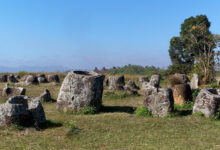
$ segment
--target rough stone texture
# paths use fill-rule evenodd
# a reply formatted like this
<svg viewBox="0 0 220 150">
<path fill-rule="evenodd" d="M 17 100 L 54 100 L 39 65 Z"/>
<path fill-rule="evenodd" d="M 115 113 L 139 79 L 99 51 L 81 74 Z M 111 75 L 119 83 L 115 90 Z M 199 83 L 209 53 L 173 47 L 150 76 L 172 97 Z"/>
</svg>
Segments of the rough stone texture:
<svg viewBox="0 0 220 150">
<path fill-rule="evenodd" d="M 38 97 L 40 101 L 47 102 L 51 101 L 52 100 L 50 92 L 48 89 L 45 89 L 44 92 L 45 93 L 43 93 Z"/>
<path fill-rule="evenodd" d="M 182 84 L 190 82 L 190 81 L 186 74 L 181 74 L 177 73 L 173 75 L 177 80 L 178 78 L 179 83 Z"/>
<path fill-rule="evenodd" d="M 23 96 L 16 96 L 11 98 L 4 104 L 0 104 L 0 125 L 3 126 L 8 126 L 14 123 L 19 123 L 19 124 L 23 123 L 28 120 L 29 117 L 30 119 L 28 108 L 27 99 L 24 99 Z"/>
<path fill-rule="evenodd" d="M 15 76 L 11 74 L 11 75 L 8 76 L 8 81 L 14 83 L 20 82 L 15 78 Z"/>
<path fill-rule="evenodd" d="M 20 80 L 25 81 L 29 75 L 24 75 L 24 76 L 20 78 L 22 79 Z"/>
<path fill-rule="evenodd" d="M 10 97 L 18 95 L 25 95 L 26 89 L 25 89 L 21 87 L 7 87 L 3 89 L 2 94 L 3 97 Z"/>
<path fill-rule="evenodd" d="M 173 111 L 174 109 L 174 103 L 172 90 L 168 88 L 160 88 L 162 89 L 150 88 L 152 89 L 148 89 L 145 94 L 144 105 L 144 106 L 148 108 L 148 109 L 152 114 L 153 115 L 161 117 L 168 115 L 168 113 Z"/>
<path fill-rule="evenodd" d="M 103 85 L 104 75 L 99 74 L 94 72 L 82 71 L 72 71 L 68 73 L 63 82 L 57 99 L 57 109 L 59 110 L 68 111 L 66 110 L 75 111 L 79 111 L 87 107 L 92 106 L 96 107 L 97 111 L 101 108 L 102 102 Z"/>
<path fill-rule="evenodd" d="M 140 88 L 136 85 L 134 81 L 130 80 L 129 80 L 125 86 L 124 87 L 124 88 L 129 87 L 129 88 L 139 90 Z"/>
<path fill-rule="evenodd" d="M 151 78 L 150 82 L 143 82 L 142 85 L 141 89 L 146 91 L 146 90 L 150 89 L 154 87 L 154 88 L 158 88 L 160 83 L 160 75 L 152 75 Z"/>
<path fill-rule="evenodd" d="M 28 75 L 25 81 L 24 85 L 28 86 L 27 85 L 39 84 L 37 77 L 37 76 L 32 75 Z"/>
<path fill-rule="evenodd" d="M 112 77 L 109 77 L 108 81 L 109 79 L 109 89 L 112 90 L 123 90 L 124 88 L 125 83 L 124 76 L 115 77 L 111 76 Z"/>
<path fill-rule="evenodd" d="M 129 94 L 134 95 L 138 95 L 138 91 L 135 89 L 128 86 L 124 86 L 124 90 Z"/>
<path fill-rule="evenodd" d="M 9 80 L 7 78 L 9 77 L 6 75 L 0 75 L 0 82 L 7 82 Z"/>
<path fill-rule="evenodd" d="M 23 96 L 15 96 L 8 99 L 6 103 L 2 104 L 0 104 L 0 126 L 8 126 L 14 123 L 17 123 L 22 125 L 26 124 L 24 125 L 35 123 L 39 125 L 40 124 L 45 123 L 46 119 L 43 107 L 39 101 L 29 97 L 25 96 L 21 95 Z"/>
<path fill-rule="evenodd" d="M 143 82 L 149 82 L 149 81 L 148 77 L 139 77 L 139 83 L 141 86 Z"/>
<path fill-rule="evenodd" d="M 150 83 L 150 85 L 155 87 L 158 88 L 160 83 L 160 75 L 152 75 L 149 83 Z"/>
<path fill-rule="evenodd" d="M 193 76 L 191 80 L 190 85 L 192 89 L 198 89 L 199 81 L 199 79 L 198 74 L 193 74 Z"/>
<path fill-rule="evenodd" d="M 218 95 L 216 90 L 211 88 L 209 89 L 202 89 L 196 98 L 195 103 L 193 107 L 193 113 L 202 112 L 205 116 L 206 117 L 208 118 L 214 115 L 215 114 L 220 102 L 220 96 Z"/>
<path fill-rule="evenodd" d="M 39 83 L 48 83 L 48 81 L 45 75 L 46 74 L 38 74 L 37 77 Z"/>
<path fill-rule="evenodd" d="M 173 93 L 174 101 L 175 104 L 182 105 L 186 103 L 187 101 L 191 101 L 192 99 L 192 92 L 190 86 L 187 84 L 177 84 L 179 85 L 175 85 L 173 89 Z"/>
<path fill-rule="evenodd" d="M 59 76 L 55 74 L 56 75 L 48 75 L 48 82 L 52 82 L 59 83 L 60 81 Z"/>
<path fill-rule="evenodd" d="M 39 83 L 48 83 L 47 79 L 43 77 L 39 77 L 37 78 Z"/>
<path fill-rule="evenodd" d="M 14 77 L 18 80 L 22 78 L 18 75 L 17 75 Z"/>
<path fill-rule="evenodd" d="M 29 104 L 28 102 L 28 109 L 31 115 L 31 118 L 33 119 L 33 123 L 34 122 L 38 125 L 44 124 L 46 122 L 46 118 L 44 110 L 42 105 L 38 99 L 39 98 L 37 98 L 33 99 Z"/>
<path fill-rule="evenodd" d="M 216 90 L 218 95 L 220 95 L 220 89 L 218 89 Z"/>
</svg>

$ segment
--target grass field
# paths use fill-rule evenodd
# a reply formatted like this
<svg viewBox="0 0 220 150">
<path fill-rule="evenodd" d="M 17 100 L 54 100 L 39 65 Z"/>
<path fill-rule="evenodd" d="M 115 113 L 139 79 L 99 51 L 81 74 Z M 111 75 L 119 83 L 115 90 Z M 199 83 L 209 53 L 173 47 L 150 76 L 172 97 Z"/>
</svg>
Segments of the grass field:
<svg viewBox="0 0 220 150">
<path fill-rule="evenodd" d="M 182 110 L 179 108 L 177 116 L 161 118 L 155 117 L 143 117 L 135 115 L 135 109 L 143 104 L 143 93 L 139 96 L 129 96 L 122 92 L 110 92 L 105 89 L 103 96 L 103 103 L 104 107 L 101 113 L 90 115 L 75 115 L 68 113 L 63 113 L 56 110 L 56 103 L 43 103 L 48 123 L 48 127 L 37 132 L 34 128 L 19 129 L 18 127 L 2 128 L 0 130 L 0 149 L 33 150 L 47 149 L 50 150 L 94 150 L 100 149 L 113 150 L 134 150 L 157 149 L 169 150 L 172 149 L 193 149 L 220 149 L 220 121 L 211 120 L 197 115 L 191 115 L 191 110 Z M 36 86 L 30 86 L 26 87 L 27 91 L 26 95 L 31 96 L 39 96 L 46 87 L 50 90 L 53 99 L 57 99 L 58 92 L 61 84 L 56 85 L 49 83 Z M 5 84 L 0 84 L 0 93 Z M 5 98 L 0 97 L 1 101 L 3 102 Z"/>
</svg>

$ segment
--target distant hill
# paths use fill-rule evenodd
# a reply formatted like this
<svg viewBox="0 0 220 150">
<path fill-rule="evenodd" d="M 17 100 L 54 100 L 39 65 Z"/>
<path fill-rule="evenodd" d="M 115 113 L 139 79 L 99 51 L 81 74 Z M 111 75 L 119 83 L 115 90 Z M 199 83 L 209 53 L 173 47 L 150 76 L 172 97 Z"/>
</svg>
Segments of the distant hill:
<svg viewBox="0 0 220 150">
<path fill-rule="evenodd" d="M 66 71 L 71 69 L 69 68 L 68 68 L 61 66 L 24 66 L 12 67 L 0 66 L 0 72 L 10 72 L 14 73 L 22 71 L 33 72 L 64 72 Z"/>
</svg>

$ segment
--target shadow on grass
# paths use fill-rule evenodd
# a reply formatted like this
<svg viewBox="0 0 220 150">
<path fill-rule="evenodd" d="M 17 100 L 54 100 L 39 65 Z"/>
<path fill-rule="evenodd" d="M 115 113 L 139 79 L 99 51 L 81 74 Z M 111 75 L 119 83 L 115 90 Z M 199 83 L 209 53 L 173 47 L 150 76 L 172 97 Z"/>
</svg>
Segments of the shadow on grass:
<svg viewBox="0 0 220 150">
<path fill-rule="evenodd" d="M 63 126 L 63 124 L 59 122 L 54 122 L 49 120 L 45 120 L 47 121 L 43 124 L 39 125 L 36 127 L 34 128 L 42 129 L 55 128 Z"/>
<path fill-rule="evenodd" d="M 122 112 L 133 114 L 136 109 L 135 107 L 123 106 L 103 106 L 100 111 L 101 112 L 107 113 Z"/>
<path fill-rule="evenodd" d="M 54 128 L 63 126 L 63 124 L 58 122 L 53 122 L 49 120 L 46 120 L 46 122 L 42 124 L 37 124 L 32 121 L 27 122 L 23 123 L 13 123 L 9 125 L 10 129 L 15 130 L 20 130 L 20 131 L 24 130 L 28 128 L 33 128 L 38 131 L 41 130 L 47 129 L 50 128 Z"/>
<path fill-rule="evenodd" d="M 192 115 L 192 110 L 175 110 L 174 112 L 176 116 L 185 116 Z"/>
<path fill-rule="evenodd" d="M 44 102 L 44 101 L 41 103 L 56 103 L 58 101 L 54 99 L 50 99 L 50 101 Z"/>
</svg>

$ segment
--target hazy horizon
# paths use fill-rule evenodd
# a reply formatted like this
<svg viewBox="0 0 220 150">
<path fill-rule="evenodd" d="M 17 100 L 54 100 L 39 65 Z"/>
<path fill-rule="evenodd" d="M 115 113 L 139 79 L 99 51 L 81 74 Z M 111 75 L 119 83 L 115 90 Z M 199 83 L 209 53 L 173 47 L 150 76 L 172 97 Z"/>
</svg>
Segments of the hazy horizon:
<svg viewBox="0 0 220 150">
<path fill-rule="evenodd" d="M 17 1 L 13 0 L 11 1 L 4 1 L 0 2 L 0 17 L 1 21 L 0 28 L 0 53 L 1 57 L 0 62 L 0 66 L 7 68 L 19 68 L 20 66 L 39 67 L 63 68 L 92 70 L 95 66 L 99 68 L 106 67 L 121 66 L 131 64 L 146 66 L 153 66 L 164 68 L 170 65 L 170 61 L 168 51 L 170 37 L 179 36 L 180 26 L 186 18 L 202 14 L 206 14 L 211 24 L 211 32 L 215 34 L 220 34 L 220 18 L 218 9 L 220 1 L 214 0 L 213 1 L 197 0 L 174 1 L 170 0 L 165 1 L 161 0 L 151 1 L 112 0 L 112 1 L 93 0 L 77 1 L 65 0 L 61 2 L 57 0 L 51 1 L 40 0 L 38 1 L 29 1 L 25 0 Z"/>
</svg>

